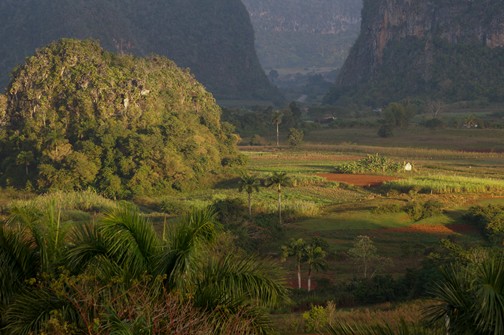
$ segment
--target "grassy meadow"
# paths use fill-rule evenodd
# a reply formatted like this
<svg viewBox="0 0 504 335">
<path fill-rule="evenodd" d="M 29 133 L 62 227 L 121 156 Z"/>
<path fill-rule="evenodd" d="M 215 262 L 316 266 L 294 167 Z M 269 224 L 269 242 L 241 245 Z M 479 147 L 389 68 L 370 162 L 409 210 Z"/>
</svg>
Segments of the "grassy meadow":
<svg viewBox="0 0 504 335">
<path fill-rule="evenodd" d="M 385 183 L 377 187 L 359 187 L 341 182 L 318 181 L 284 190 L 285 206 L 296 199 L 303 198 L 319 207 L 319 215 L 303 215 L 284 225 L 282 238 L 263 244 L 261 249 L 271 255 L 279 252 L 279 245 L 288 243 L 289 239 L 321 237 L 329 244 L 328 270 L 315 275 L 324 287 L 320 290 L 326 293 L 325 286 L 351 280 L 360 276 L 359 269 L 348 254 L 357 236 L 366 235 L 372 238 L 380 255 L 391 261 L 379 271 L 395 278 L 402 276 L 410 269 L 418 268 L 429 258 L 429 252 L 438 248 L 442 239 L 447 239 L 468 247 L 488 243 L 481 231 L 464 220 L 463 215 L 471 206 L 504 205 L 504 130 L 473 130 L 434 131 L 416 128 L 397 131 L 393 138 L 385 139 L 377 137 L 375 129 L 323 129 L 307 133 L 304 144 L 297 149 L 263 147 L 242 147 L 249 160 L 249 170 L 261 174 L 276 171 L 286 171 L 297 178 L 312 178 L 320 173 L 331 173 L 336 165 L 361 159 L 367 155 L 378 153 L 398 162 L 412 162 L 414 171 L 394 173 L 398 180 Z M 368 321 L 375 319 L 375 313 L 389 313 L 380 317 L 392 322 L 399 319 L 403 305 L 395 304 L 366 306 L 358 308 L 346 306 L 344 299 L 337 319 L 344 323 L 342 315 L 366 314 Z M 393 212 L 380 212 L 380 208 L 392 205 L 403 207 L 414 202 L 426 202 L 430 200 L 442 203 L 442 210 L 433 216 L 416 220 L 403 211 Z M 294 321 L 290 313 L 283 316 L 277 316 L 278 322 L 286 327 L 285 334 L 296 329 L 302 334 L 303 327 Z M 324 303 L 333 299 L 330 293 L 325 296 L 317 295 L 317 288 L 311 295 L 312 300 L 303 295 L 307 302 L 306 307 Z M 419 322 L 422 315 L 420 306 L 426 302 L 413 302 L 417 312 L 408 314 Z M 295 272 L 295 263 L 288 261 L 285 265 L 294 284 Z M 254 195 L 255 202 L 262 203 L 268 196 L 268 190 Z"/>
</svg>

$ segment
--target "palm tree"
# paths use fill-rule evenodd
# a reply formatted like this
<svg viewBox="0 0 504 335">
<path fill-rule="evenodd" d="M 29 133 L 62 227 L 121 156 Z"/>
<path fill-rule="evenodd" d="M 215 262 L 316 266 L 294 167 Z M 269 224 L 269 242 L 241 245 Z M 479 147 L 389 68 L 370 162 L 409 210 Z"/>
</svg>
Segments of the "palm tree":
<svg viewBox="0 0 504 335">
<path fill-rule="evenodd" d="M 275 172 L 265 180 L 265 185 L 268 187 L 276 187 L 278 195 L 278 205 L 279 223 L 282 224 L 282 186 L 286 187 L 292 185 L 292 179 L 288 176 L 286 172 Z"/>
<path fill-rule="evenodd" d="M 426 317 L 431 324 L 441 323 L 445 327 L 448 334 L 504 334 L 504 257 L 502 253 L 491 254 L 479 263 L 468 266 L 454 265 L 444 269 L 442 273 L 443 279 L 432 290 L 432 294 L 438 302 L 427 309 Z"/>
<path fill-rule="evenodd" d="M 300 238 L 301 239 L 290 239 L 289 244 L 282 246 L 282 261 L 286 261 L 287 257 L 294 256 L 295 258 L 297 271 L 298 285 L 298 289 L 301 289 L 301 264 L 305 255 L 306 244 L 304 240 Z"/>
<path fill-rule="evenodd" d="M 279 125 L 280 125 L 282 121 L 283 113 L 280 111 L 276 111 L 273 113 L 272 122 L 276 127 L 276 146 L 279 147 Z"/>
<path fill-rule="evenodd" d="M 251 194 L 255 191 L 255 192 L 259 192 L 260 181 L 256 175 L 244 174 L 243 173 L 240 177 L 239 186 L 239 192 L 243 191 L 247 192 L 248 198 L 248 202 L 249 216 L 252 217 L 252 215 Z"/>
<path fill-rule="evenodd" d="M 39 282 L 48 277 L 55 276 L 62 261 L 63 251 L 65 247 L 65 235 L 69 224 L 61 222 L 60 211 L 52 200 L 46 212 L 39 211 L 31 208 L 14 208 L 7 222 L 0 225 L 0 307 L 1 323 L 6 325 L 4 330 L 9 334 L 27 334 L 31 331 L 39 329 L 40 323 L 48 319 L 53 310 L 68 310 L 66 302 L 59 299 L 46 287 L 39 286 Z"/>
<path fill-rule="evenodd" d="M 7 303 L 17 290 L 22 288 L 25 281 L 34 277 L 38 273 L 52 273 L 59 265 L 61 258 L 66 230 L 65 225 L 61 222 L 60 211 L 56 209 L 55 203 L 51 202 L 47 211 L 43 212 L 28 208 L 14 208 L 11 215 L 6 223 L 0 225 L 0 276 L 1 280 L 0 295 L 0 304 Z"/>
<path fill-rule="evenodd" d="M 214 329 L 210 333 L 269 333 L 271 329 L 264 307 L 273 306 L 288 300 L 285 285 L 272 266 L 264 267 L 264 263 L 250 257 L 239 257 L 236 252 L 217 251 L 216 240 L 221 232 L 213 210 L 195 210 L 185 216 L 177 226 L 170 230 L 165 239 L 157 235 L 152 225 L 132 206 L 121 206 L 106 214 L 99 223 L 83 225 L 75 228 L 68 236 L 62 249 L 67 251 L 60 259 L 60 263 L 69 269 L 61 274 L 40 278 L 35 275 L 37 284 L 2 306 L 2 322 L 6 324 L 6 334 L 26 334 L 40 331 L 52 315 L 57 315 L 63 323 L 69 323 L 88 334 L 94 326 L 89 320 L 101 319 L 107 325 L 137 331 L 147 321 L 142 317 L 153 317 L 152 313 L 142 314 L 126 314 L 118 306 L 127 306 L 144 295 L 134 291 L 139 283 L 148 288 L 149 295 L 156 303 L 177 297 L 182 305 L 187 304 L 205 313 Z M 81 301 L 89 301 L 89 310 L 81 305 Z M 187 320 L 183 316 L 174 319 Z"/>
<path fill-rule="evenodd" d="M 308 291 L 311 291 L 311 275 L 313 270 L 317 271 L 326 269 L 327 264 L 325 260 L 326 255 L 326 251 L 324 251 L 322 247 L 317 245 L 312 242 L 305 247 L 304 256 L 305 261 L 308 266 L 308 278 L 307 287 Z"/>
</svg>

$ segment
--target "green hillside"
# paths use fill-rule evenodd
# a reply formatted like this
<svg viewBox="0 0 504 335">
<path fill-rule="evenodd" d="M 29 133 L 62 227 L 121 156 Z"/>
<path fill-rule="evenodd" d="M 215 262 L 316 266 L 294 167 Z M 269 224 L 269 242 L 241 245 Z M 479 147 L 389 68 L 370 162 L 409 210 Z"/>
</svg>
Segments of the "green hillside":
<svg viewBox="0 0 504 335">
<path fill-rule="evenodd" d="M 16 71 L 8 90 L 5 114 L 0 122 L 5 125 L 0 132 L 1 184 L 32 188 L 41 191 L 56 189 L 84 189 L 92 187 L 112 197 L 125 197 L 136 194 L 150 194 L 174 189 L 179 190 L 201 183 L 221 168 L 221 164 L 236 156 L 234 135 L 220 123 L 220 110 L 211 94 L 186 71 L 180 69 L 171 60 L 158 56 L 139 58 L 106 52 L 95 42 L 64 39 L 40 50 Z"/>
</svg>

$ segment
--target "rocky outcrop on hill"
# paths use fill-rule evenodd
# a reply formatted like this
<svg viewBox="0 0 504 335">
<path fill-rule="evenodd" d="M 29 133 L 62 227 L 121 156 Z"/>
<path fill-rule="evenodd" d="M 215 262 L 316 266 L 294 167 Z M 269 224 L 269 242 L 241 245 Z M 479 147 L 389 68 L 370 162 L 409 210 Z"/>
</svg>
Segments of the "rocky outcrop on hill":
<svg viewBox="0 0 504 335">
<path fill-rule="evenodd" d="M 335 89 L 328 97 L 328 101 L 334 101 L 343 96 L 365 97 L 368 101 L 399 99 L 409 96 L 431 96 L 451 100 L 479 99 L 504 100 L 503 78 L 504 70 L 504 3 L 499 0 L 458 1 L 442 0 L 364 0 L 364 4 L 360 36 L 353 47 L 337 80 Z"/>
</svg>

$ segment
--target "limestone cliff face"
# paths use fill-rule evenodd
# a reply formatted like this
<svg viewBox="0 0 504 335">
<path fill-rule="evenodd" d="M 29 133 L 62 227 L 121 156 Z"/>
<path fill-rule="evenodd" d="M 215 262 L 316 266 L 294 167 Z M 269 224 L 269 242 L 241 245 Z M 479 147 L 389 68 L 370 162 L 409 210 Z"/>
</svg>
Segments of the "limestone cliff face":
<svg viewBox="0 0 504 335">
<path fill-rule="evenodd" d="M 393 75 L 392 67 L 400 78 L 410 77 L 413 72 L 416 78 L 413 91 L 430 86 L 435 82 L 456 79 L 448 77 L 439 77 L 448 75 L 447 71 L 441 71 L 439 62 L 453 54 L 457 50 L 464 53 L 470 53 L 475 50 L 490 57 L 501 53 L 504 46 L 504 2 L 496 0 L 364 0 L 360 35 L 353 47 L 337 80 L 337 87 L 347 89 L 383 80 L 384 74 Z M 473 64 L 472 60 L 467 60 L 457 57 L 458 62 Z M 483 64 L 488 60 L 483 59 Z"/>
<path fill-rule="evenodd" d="M 35 50 L 54 40 L 66 37 L 98 39 L 105 48 L 115 51 L 144 55 L 154 53 L 163 55 L 173 60 L 180 66 L 190 68 L 197 78 L 217 97 L 237 99 L 278 99 L 278 93 L 269 83 L 259 63 L 254 46 L 254 33 L 247 10 L 240 0 L 167 0 L 163 1 L 145 0 L 1 0 L 0 6 L 0 91 L 7 85 L 9 73 L 13 67 L 23 62 L 25 57 L 33 54 Z"/>
</svg>

